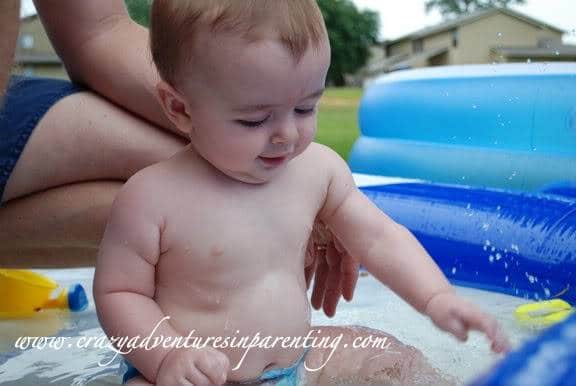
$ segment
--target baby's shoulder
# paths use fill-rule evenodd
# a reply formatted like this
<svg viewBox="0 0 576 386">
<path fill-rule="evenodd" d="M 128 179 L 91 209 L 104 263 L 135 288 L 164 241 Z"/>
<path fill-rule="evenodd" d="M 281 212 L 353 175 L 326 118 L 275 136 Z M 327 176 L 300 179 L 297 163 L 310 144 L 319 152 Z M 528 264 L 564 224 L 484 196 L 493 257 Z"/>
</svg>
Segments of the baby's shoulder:
<svg viewBox="0 0 576 386">
<path fill-rule="evenodd" d="M 317 143 L 311 143 L 310 145 L 303 154 L 303 163 L 310 167 L 310 164 L 314 166 L 313 170 L 320 175 L 330 176 L 336 171 L 343 169 L 344 170 L 348 169 L 346 162 L 339 154 L 329 147 L 325 145 Z"/>
<path fill-rule="evenodd" d="M 169 199 L 168 187 L 166 175 L 161 164 L 154 164 L 138 171 L 127 180 L 122 187 L 116 197 L 113 210 L 121 208 L 134 212 L 154 212 L 162 207 L 162 203 Z"/>
<path fill-rule="evenodd" d="M 154 164 L 140 170 L 129 178 L 124 185 L 122 191 L 137 192 L 142 192 L 142 194 L 151 195 L 158 193 L 162 186 L 165 179 L 165 173 L 163 173 L 163 168 L 160 162 L 159 164 Z"/>
</svg>

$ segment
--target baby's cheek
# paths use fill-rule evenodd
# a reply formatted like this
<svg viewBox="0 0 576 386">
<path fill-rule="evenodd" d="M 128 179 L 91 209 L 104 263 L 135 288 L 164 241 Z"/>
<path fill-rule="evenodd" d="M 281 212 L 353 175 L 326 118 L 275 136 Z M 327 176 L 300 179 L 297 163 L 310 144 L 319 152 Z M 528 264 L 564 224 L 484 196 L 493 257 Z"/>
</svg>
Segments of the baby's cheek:
<svg viewBox="0 0 576 386">
<path fill-rule="evenodd" d="M 316 132 L 316 128 L 315 126 L 311 126 L 300 131 L 299 145 L 302 149 L 302 150 L 308 146 L 314 139 Z"/>
</svg>

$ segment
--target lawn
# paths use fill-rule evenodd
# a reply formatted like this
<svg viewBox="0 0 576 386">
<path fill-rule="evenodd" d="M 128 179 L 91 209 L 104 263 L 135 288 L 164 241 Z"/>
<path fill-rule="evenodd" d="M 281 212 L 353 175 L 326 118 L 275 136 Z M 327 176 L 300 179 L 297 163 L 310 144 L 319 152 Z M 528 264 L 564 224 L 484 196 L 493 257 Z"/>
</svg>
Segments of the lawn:
<svg viewBox="0 0 576 386">
<path fill-rule="evenodd" d="M 330 147 L 340 154 L 346 160 L 355 140 L 359 135 L 358 120 L 358 108 L 362 92 L 362 88 L 328 88 L 325 92 L 320 102 L 318 117 L 318 130 L 316 138 L 316 142 L 324 144 Z"/>
</svg>

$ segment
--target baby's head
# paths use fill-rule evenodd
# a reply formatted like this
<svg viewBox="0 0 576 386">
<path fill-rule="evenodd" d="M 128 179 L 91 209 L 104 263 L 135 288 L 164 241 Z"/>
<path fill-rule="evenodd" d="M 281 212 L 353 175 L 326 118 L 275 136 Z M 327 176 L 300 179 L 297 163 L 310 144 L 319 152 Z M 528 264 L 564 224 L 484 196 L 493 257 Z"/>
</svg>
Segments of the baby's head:
<svg viewBox="0 0 576 386">
<path fill-rule="evenodd" d="M 315 0 L 155 0 L 152 7 L 150 36 L 152 56 L 162 78 L 158 88 L 159 98 L 167 115 L 174 124 L 190 138 L 194 149 L 220 171 L 235 179 L 251 183 L 266 182 L 279 172 L 287 162 L 304 151 L 314 137 L 316 128 L 316 105 L 323 91 L 330 60 L 330 49 L 322 16 Z"/>
</svg>

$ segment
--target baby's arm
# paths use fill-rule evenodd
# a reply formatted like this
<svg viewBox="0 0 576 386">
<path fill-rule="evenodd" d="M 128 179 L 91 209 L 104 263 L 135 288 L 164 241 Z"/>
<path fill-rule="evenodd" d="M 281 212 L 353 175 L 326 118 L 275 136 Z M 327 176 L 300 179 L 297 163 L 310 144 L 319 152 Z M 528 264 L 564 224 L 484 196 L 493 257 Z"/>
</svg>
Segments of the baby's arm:
<svg viewBox="0 0 576 386">
<path fill-rule="evenodd" d="M 116 198 L 100 248 L 94 281 L 94 294 L 99 320 L 108 337 L 140 337 L 136 343 L 144 343 L 143 339 L 151 334 L 157 325 L 154 336 L 163 336 L 165 341 L 168 337 L 176 338 L 180 336 L 171 326 L 170 320 L 160 321 L 167 316 L 153 299 L 155 292 L 155 267 L 161 254 L 160 239 L 163 223 L 162 216 L 153 204 L 156 200 L 152 199 L 154 194 L 141 186 L 129 182 Z M 124 356 L 142 373 L 145 378 L 153 383 L 181 383 L 187 380 L 195 383 L 210 380 L 212 384 L 224 383 L 227 370 L 227 358 L 215 350 L 199 353 L 199 350 L 184 350 L 164 348 L 161 344 L 153 348 L 135 350 Z M 181 371 L 177 374 L 169 368 L 180 365 Z M 214 363 L 218 364 L 208 371 L 202 371 L 201 367 L 213 366 Z M 185 374 L 196 373 L 197 379 L 189 379 Z M 128 348 L 115 345 L 123 354 Z M 182 378 L 170 378 L 173 376 L 181 376 Z M 150 345 L 155 341 L 152 337 Z"/>
<path fill-rule="evenodd" d="M 356 258 L 380 281 L 385 284 L 420 312 L 429 315 L 437 326 L 452 333 L 462 340 L 466 339 L 467 330 L 474 329 L 484 331 L 492 341 L 494 351 L 500 351 L 506 348 L 507 343 L 505 338 L 499 335 L 498 326 L 494 319 L 484 314 L 471 304 L 455 294 L 454 290 L 436 264 L 412 234 L 404 227 L 394 222 L 379 209 L 363 194 L 357 189 L 348 167 L 340 157 L 326 147 L 322 153 L 323 165 L 327 165 L 330 181 L 324 206 L 321 211 L 320 218 L 331 230 L 347 251 Z"/>
</svg>

